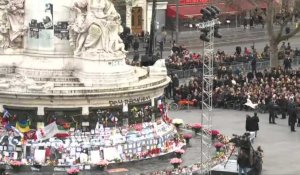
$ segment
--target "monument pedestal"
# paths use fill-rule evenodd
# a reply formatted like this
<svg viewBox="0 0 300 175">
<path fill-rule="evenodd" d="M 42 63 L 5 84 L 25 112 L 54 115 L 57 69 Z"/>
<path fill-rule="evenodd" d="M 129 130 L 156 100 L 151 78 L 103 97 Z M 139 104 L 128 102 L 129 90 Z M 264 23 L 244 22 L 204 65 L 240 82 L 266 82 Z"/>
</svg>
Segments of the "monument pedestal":
<svg viewBox="0 0 300 175">
<path fill-rule="evenodd" d="M 125 54 L 120 54 L 118 55 L 106 53 L 101 53 L 97 55 L 85 55 L 76 58 L 77 66 L 74 76 L 78 77 L 81 83 L 88 87 L 92 86 L 103 87 L 126 87 L 130 86 L 130 84 L 138 82 L 138 77 L 134 68 L 134 67 L 127 65 L 125 61 Z"/>
</svg>

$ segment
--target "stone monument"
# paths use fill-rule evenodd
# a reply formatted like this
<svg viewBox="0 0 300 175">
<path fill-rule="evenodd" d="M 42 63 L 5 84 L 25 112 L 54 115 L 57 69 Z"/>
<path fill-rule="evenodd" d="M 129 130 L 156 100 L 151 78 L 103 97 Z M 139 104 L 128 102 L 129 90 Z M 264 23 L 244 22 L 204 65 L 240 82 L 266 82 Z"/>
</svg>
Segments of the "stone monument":
<svg viewBox="0 0 300 175">
<path fill-rule="evenodd" d="M 89 115 L 89 107 L 103 107 L 115 105 L 120 106 L 130 103 L 140 103 L 148 101 L 152 101 L 163 94 L 164 89 L 170 80 L 166 73 L 166 68 L 162 60 L 150 68 L 133 67 L 125 63 L 126 53 L 123 43 L 119 35 L 123 30 L 119 13 L 115 10 L 114 5 L 108 0 L 0 0 L 0 45 L 1 49 L 0 62 L 0 108 L 7 106 L 37 109 L 37 115 L 44 115 L 44 108 L 66 109 L 81 107 L 83 115 Z"/>
</svg>

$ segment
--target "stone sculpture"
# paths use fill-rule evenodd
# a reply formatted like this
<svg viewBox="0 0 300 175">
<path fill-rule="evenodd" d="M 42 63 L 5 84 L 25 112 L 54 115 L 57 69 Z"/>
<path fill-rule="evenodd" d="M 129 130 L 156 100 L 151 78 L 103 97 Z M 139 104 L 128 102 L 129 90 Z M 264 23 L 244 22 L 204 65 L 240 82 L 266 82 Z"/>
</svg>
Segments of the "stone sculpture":
<svg viewBox="0 0 300 175">
<path fill-rule="evenodd" d="M 22 48 L 23 37 L 24 33 L 24 0 L 1 0 L 0 3 L 0 21 L 1 19 L 0 26 L 0 34 L 1 32 L 0 43 L 1 43 L 0 47 L 5 48 Z"/>
<path fill-rule="evenodd" d="M 76 0 L 74 5 L 71 9 L 75 12 L 76 16 L 75 21 L 71 22 L 70 29 L 71 36 L 75 37 L 71 39 L 75 49 L 74 54 L 78 56 L 84 52 L 95 53 L 111 53 L 119 51 L 124 52 L 124 47 L 122 41 L 119 36 L 119 33 L 122 32 L 121 26 L 120 24 L 121 22 L 119 13 L 115 10 L 114 5 L 108 0 Z"/>
</svg>

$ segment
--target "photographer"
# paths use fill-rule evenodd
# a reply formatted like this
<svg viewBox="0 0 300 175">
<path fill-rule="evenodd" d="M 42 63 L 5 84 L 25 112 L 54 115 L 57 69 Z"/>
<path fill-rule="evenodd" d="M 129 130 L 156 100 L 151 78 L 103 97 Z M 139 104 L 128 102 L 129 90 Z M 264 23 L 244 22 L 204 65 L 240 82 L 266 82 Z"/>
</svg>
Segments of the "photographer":
<svg viewBox="0 0 300 175">
<path fill-rule="evenodd" d="M 239 166 L 239 170 L 238 175 L 247 175 L 248 172 L 250 168 L 250 163 L 249 158 L 250 158 L 247 153 L 244 149 L 240 149 L 239 154 L 237 161 L 237 162 Z"/>
</svg>

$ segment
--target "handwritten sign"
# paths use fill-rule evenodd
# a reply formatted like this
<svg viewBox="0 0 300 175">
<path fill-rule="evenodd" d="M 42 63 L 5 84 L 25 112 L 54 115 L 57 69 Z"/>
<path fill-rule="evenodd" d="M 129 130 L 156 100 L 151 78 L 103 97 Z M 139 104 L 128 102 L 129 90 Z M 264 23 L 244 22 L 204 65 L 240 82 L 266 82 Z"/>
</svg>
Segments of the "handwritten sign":
<svg viewBox="0 0 300 175">
<path fill-rule="evenodd" d="M 126 104 L 124 105 L 128 104 L 137 103 L 150 101 L 151 100 L 150 96 L 145 96 L 147 97 L 141 97 L 126 99 L 122 99 L 111 101 L 109 101 L 110 106 L 116 106 Z"/>
</svg>

